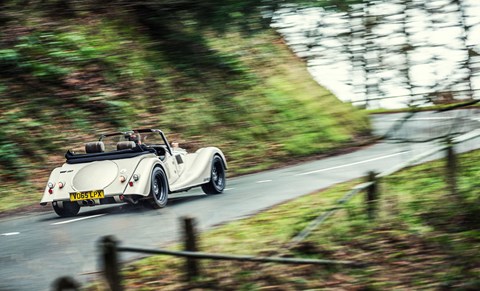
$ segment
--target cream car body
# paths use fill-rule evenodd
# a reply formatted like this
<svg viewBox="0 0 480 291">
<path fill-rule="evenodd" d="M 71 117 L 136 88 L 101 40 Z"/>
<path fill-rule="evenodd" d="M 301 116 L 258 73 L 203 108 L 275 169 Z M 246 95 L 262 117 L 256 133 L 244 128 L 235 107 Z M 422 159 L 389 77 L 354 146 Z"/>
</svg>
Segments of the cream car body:
<svg viewBox="0 0 480 291">
<path fill-rule="evenodd" d="M 221 150 L 215 147 L 204 147 L 191 154 L 177 146 L 172 147 L 161 130 L 147 129 L 103 135 L 98 142 L 86 143 L 84 153 L 75 154 L 69 151 L 66 155 L 67 161 L 60 167 L 53 170 L 44 191 L 40 204 L 44 205 L 51 203 L 56 213 L 61 216 L 72 216 L 77 214 L 81 206 L 92 206 L 96 205 L 127 202 L 133 204 L 141 202 L 159 209 L 166 205 L 168 196 L 199 186 L 208 194 L 218 194 L 223 192 L 226 180 L 225 173 L 227 166 L 225 157 Z M 109 146 L 104 142 L 107 138 L 114 139 L 116 146 Z"/>
</svg>

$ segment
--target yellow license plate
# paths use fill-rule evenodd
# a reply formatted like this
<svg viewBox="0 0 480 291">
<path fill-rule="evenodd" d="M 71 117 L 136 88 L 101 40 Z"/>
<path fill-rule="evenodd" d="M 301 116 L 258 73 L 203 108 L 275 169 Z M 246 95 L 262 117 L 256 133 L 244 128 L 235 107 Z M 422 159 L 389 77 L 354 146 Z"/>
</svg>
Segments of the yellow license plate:
<svg viewBox="0 0 480 291">
<path fill-rule="evenodd" d="M 95 199 L 104 198 L 104 191 L 102 190 L 94 190 L 96 191 L 92 191 L 76 192 L 70 193 L 70 201 L 74 201 L 87 200 Z"/>
</svg>

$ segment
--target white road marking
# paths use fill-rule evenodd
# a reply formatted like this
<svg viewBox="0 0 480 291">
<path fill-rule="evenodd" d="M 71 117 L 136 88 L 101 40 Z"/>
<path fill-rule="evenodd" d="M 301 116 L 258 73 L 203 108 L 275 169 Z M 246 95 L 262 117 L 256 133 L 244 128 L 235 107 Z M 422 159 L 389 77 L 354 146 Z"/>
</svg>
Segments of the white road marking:
<svg viewBox="0 0 480 291">
<path fill-rule="evenodd" d="M 272 180 L 262 180 L 260 181 L 255 182 L 257 183 L 265 183 L 272 182 Z"/>
<path fill-rule="evenodd" d="M 460 118 L 458 117 L 453 117 L 447 116 L 449 117 L 418 117 L 406 119 L 409 121 L 413 121 L 430 120 L 448 120 Z M 385 119 L 387 120 L 382 120 L 385 121 L 399 121 L 402 119 Z M 463 117 L 459 117 L 461 118 L 463 118 Z"/>
<path fill-rule="evenodd" d="M 382 156 L 365 160 L 348 164 L 322 169 L 312 171 L 303 173 L 295 174 L 295 176 L 300 176 L 312 174 L 342 168 L 356 165 L 370 162 L 387 158 L 403 154 L 409 151 L 403 151 L 398 153 Z"/>
<path fill-rule="evenodd" d="M 94 218 L 99 217 L 107 214 L 96 214 L 98 215 L 93 215 L 91 216 L 78 218 L 70 220 L 64 221 L 53 223 L 50 225 L 58 225 L 70 223 L 79 221 Z"/>
<path fill-rule="evenodd" d="M 11 232 L 9 233 L 3 233 L 0 235 L 5 236 L 11 236 L 20 234 L 20 232 Z"/>
<path fill-rule="evenodd" d="M 225 188 L 224 191 L 227 191 L 235 189 L 236 188 Z"/>
</svg>

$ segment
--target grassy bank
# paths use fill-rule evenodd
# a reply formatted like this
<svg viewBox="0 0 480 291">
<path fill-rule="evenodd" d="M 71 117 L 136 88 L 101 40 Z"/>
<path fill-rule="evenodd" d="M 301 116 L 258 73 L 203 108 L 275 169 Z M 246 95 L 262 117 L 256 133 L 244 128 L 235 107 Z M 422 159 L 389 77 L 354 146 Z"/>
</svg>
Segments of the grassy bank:
<svg viewBox="0 0 480 291">
<path fill-rule="evenodd" d="M 376 220 L 370 221 L 366 218 L 362 194 L 356 197 L 332 217 L 306 240 L 288 253 L 295 257 L 359 261 L 369 264 L 365 269 L 333 268 L 212 261 L 202 260 L 202 276 L 192 283 L 185 283 L 182 260 L 162 256 L 152 257 L 130 264 L 123 269 L 127 290 L 184 290 L 192 288 L 196 290 L 331 290 L 350 290 L 354 289 L 371 290 L 437 290 L 441 289 L 476 290 L 480 287 L 479 277 L 480 273 L 480 221 L 478 217 L 480 192 L 478 177 L 480 170 L 480 151 L 460 155 L 460 169 L 458 181 L 458 196 L 451 197 L 444 181 L 444 161 L 437 161 L 410 168 L 382 180 L 379 212 Z M 360 181 L 353 181 L 283 204 L 249 218 L 232 222 L 202 234 L 200 241 L 202 251 L 222 253 L 262 255 L 273 255 L 314 218 L 330 208 L 343 194 Z M 92 290 L 105 290 L 99 282 Z"/>
<path fill-rule="evenodd" d="M 166 1 L 159 7 L 90 1 L 39 1 L 26 6 L 19 1 L 10 0 L 4 3 L 0 15 L 1 30 L 0 35 L 0 134 L 4 137 L 0 141 L 0 212 L 38 202 L 50 170 L 64 162 L 63 154 L 73 145 L 78 146 L 107 131 L 146 127 L 163 129 L 173 141 L 190 150 L 209 145 L 217 146 L 225 152 L 231 168 L 230 174 L 240 174 L 265 169 L 285 162 L 292 158 L 327 152 L 361 140 L 370 133 L 367 115 L 339 101 L 335 96 L 312 80 L 303 61 L 294 56 L 278 34 L 269 28 L 257 9 L 245 9 L 252 1 L 229 1 L 209 7 L 210 3 L 181 6 Z"/>
</svg>

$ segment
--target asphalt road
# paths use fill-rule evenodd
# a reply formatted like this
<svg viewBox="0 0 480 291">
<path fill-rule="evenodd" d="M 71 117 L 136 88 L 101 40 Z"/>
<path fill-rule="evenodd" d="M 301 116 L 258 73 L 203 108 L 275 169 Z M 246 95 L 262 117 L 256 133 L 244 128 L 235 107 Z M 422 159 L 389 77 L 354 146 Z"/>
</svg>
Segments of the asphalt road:
<svg viewBox="0 0 480 291">
<path fill-rule="evenodd" d="M 169 201 L 169 206 L 160 210 L 151 210 L 125 205 L 116 205 L 88 208 L 83 208 L 76 218 L 60 218 L 53 212 L 20 215 L 2 219 L 0 223 L 0 290 L 50 290 L 51 283 L 60 276 L 68 275 L 83 283 L 92 278 L 90 273 L 98 269 L 98 239 L 105 235 L 115 235 L 124 245 L 151 248 L 157 248 L 179 239 L 179 223 L 182 216 L 188 215 L 196 218 L 202 231 L 218 224 L 248 216 L 277 204 L 344 181 L 363 176 L 370 170 L 383 171 L 395 166 L 431 148 L 435 143 L 420 141 L 453 131 L 466 131 L 480 128 L 480 110 L 461 110 L 460 112 L 436 113 L 421 113 L 410 119 L 407 126 L 391 135 L 392 140 L 376 144 L 348 154 L 304 163 L 280 169 L 229 179 L 225 193 L 220 195 L 208 196 L 197 190 L 177 195 Z M 374 115 L 371 119 L 377 134 L 385 134 L 395 121 L 402 118 L 405 114 Z M 478 138 L 458 147 L 456 151 L 466 151 L 480 147 L 480 139 Z M 409 138 L 413 142 L 404 144 L 395 141 L 400 138 Z"/>
</svg>

